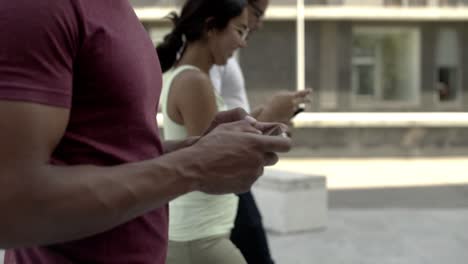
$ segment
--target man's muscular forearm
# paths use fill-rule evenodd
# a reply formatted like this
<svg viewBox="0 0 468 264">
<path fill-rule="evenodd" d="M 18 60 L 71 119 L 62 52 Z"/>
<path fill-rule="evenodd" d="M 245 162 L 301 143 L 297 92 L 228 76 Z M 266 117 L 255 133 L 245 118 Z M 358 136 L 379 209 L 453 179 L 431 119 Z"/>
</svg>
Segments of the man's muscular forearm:
<svg viewBox="0 0 468 264">
<path fill-rule="evenodd" d="M 105 231 L 134 218 L 150 210 L 164 205 L 172 199 L 187 192 L 193 191 L 196 185 L 193 179 L 184 178 L 179 172 L 181 164 L 187 164 L 186 160 L 190 159 L 190 154 L 180 150 L 176 155 L 168 154 L 156 159 L 142 162 L 109 167 L 87 166 L 66 166 L 38 165 L 28 164 L 27 168 L 9 167 L 0 169 L 2 186 L 9 186 L 0 192 L 0 207 L 5 214 L 0 220 L 0 248 L 22 247 L 34 245 L 41 245 L 74 240 Z"/>
<path fill-rule="evenodd" d="M 183 140 L 167 140 L 162 142 L 163 146 L 164 153 L 170 153 L 184 148 L 189 147 L 196 143 L 199 139 L 201 137 L 197 137 L 193 136 L 195 137 L 190 137 Z"/>
</svg>

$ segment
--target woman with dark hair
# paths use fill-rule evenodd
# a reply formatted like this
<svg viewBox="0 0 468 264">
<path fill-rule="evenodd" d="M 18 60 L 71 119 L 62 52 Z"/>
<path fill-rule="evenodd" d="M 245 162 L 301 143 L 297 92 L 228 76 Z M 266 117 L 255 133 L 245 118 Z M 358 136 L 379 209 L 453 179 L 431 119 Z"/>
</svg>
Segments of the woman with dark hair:
<svg viewBox="0 0 468 264">
<path fill-rule="evenodd" d="M 174 28 L 157 47 L 158 53 L 164 74 L 161 102 L 164 119 L 164 133 L 166 139 L 171 140 L 203 135 L 218 112 L 226 109 L 223 99 L 215 93 L 209 75 L 209 71 L 213 65 L 224 65 L 236 50 L 245 46 L 248 29 L 247 0 L 187 0 L 179 17 L 174 12 L 170 15 Z M 170 203 L 169 248 L 167 264 L 211 263 L 238 264 L 246 263 L 245 259 L 229 238 L 237 211 L 238 197 L 232 194 L 217 196 L 194 192 L 178 198 Z"/>
</svg>

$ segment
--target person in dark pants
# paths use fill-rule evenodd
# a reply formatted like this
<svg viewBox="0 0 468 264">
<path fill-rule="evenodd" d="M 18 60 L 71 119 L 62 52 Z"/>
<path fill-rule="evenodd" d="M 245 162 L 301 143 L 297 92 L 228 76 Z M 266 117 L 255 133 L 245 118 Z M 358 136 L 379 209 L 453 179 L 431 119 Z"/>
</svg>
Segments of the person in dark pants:
<svg viewBox="0 0 468 264">
<path fill-rule="evenodd" d="M 299 108 L 300 104 L 310 102 L 307 97 L 311 91 L 307 90 L 294 92 L 288 91 L 283 91 L 276 93 L 263 105 L 251 110 L 247 97 L 245 89 L 245 83 L 241 68 L 238 62 L 235 58 L 231 58 L 225 66 L 216 66 L 211 69 L 210 74 L 214 88 L 219 95 L 223 98 L 228 108 L 233 108 L 240 107 L 249 112 L 258 120 L 269 122 L 281 122 L 286 124 L 290 124 L 290 119 Z M 240 250 L 248 263 L 257 264 L 269 264 L 274 263 L 269 248 L 260 213 L 252 193 L 248 192 L 239 195 L 239 202 L 235 225 L 231 233 L 231 240 Z M 249 29 L 251 34 L 262 27 L 264 14 L 269 4 L 269 0 L 248 0 Z"/>
<path fill-rule="evenodd" d="M 235 222 L 235 226 L 231 233 L 231 241 L 237 246 L 244 256 L 248 263 L 273 264 L 274 262 L 271 256 L 265 232 L 263 227 L 262 218 L 253 196 L 251 192 L 247 192 L 239 195 L 239 202 L 238 211 Z"/>
</svg>

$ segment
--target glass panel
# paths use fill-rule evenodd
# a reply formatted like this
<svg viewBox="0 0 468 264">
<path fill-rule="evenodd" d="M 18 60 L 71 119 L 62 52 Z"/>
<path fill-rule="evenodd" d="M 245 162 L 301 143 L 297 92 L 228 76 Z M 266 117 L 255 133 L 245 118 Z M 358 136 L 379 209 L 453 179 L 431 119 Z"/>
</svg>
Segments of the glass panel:
<svg viewBox="0 0 468 264">
<path fill-rule="evenodd" d="M 412 103 L 416 101 L 419 88 L 419 75 L 418 68 L 419 57 L 418 55 L 419 43 L 418 31 L 414 29 L 394 28 L 370 28 L 372 27 L 361 28 L 357 27 L 354 31 L 353 36 L 353 56 L 352 60 L 353 76 L 352 84 L 354 93 L 359 103 L 359 95 L 373 95 L 376 102 L 381 101 L 395 101 Z"/>
<path fill-rule="evenodd" d="M 427 0 L 407 0 L 408 3 L 406 4 L 409 6 L 426 6 L 428 4 Z"/>
<path fill-rule="evenodd" d="M 460 86 L 459 73 L 459 53 L 458 36 L 456 31 L 452 29 L 447 28 L 439 30 L 437 38 L 436 68 L 436 90 L 437 96 L 440 102 L 446 102 L 455 101 L 458 97 Z"/>
<path fill-rule="evenodd" d="M 439 3 L 440 6 L 455 6 L 457 5 L 459 1 L 457 0 L 440 0 Z"/>
<path fill-rule="evenodd" d="M 401 6 L 403 1 L 401 0 L 384 0 L 384 5 L 389 6 Z"/>
<path fill-rule="evenodd" d="M 440 101 L 454 101 L 457 97 L 457 90 L 458 85 L 457 70 L 456 68 L 444 67 L 440 67 L 438 70 L 438 76 L 437 88 L 438 96 Z"/>
<path fill-rule="evenodd" d="M 357 87 L 357 94 L 359 95 L 374 96 L 375 94 L 374 87 L 375 89 L 375 66 L 373 65 L 358 65 L 360 66 L 356 66 L 355 70 L 357 71 L 356 75 L 357 77 L 356 83 Z"/>
</svg>

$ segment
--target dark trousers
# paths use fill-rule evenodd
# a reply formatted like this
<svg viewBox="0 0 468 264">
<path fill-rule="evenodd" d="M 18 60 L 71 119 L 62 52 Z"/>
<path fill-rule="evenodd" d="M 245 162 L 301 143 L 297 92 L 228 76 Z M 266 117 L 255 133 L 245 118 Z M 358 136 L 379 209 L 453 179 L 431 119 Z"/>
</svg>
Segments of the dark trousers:
<svg viewBox="0 0 468 264">
<path fill-rule="evenodd" d="M 274 264 L 274 263 L 271 257 L 265 232 L 263 226 L 262 219 L 254 198 L 251 192 L 247 192 L 239 195 L 239 205 L 234 228 L 231 234 L 231 240 L 239 249 L 248 263 L 251 264 Z"/>
</svg>

